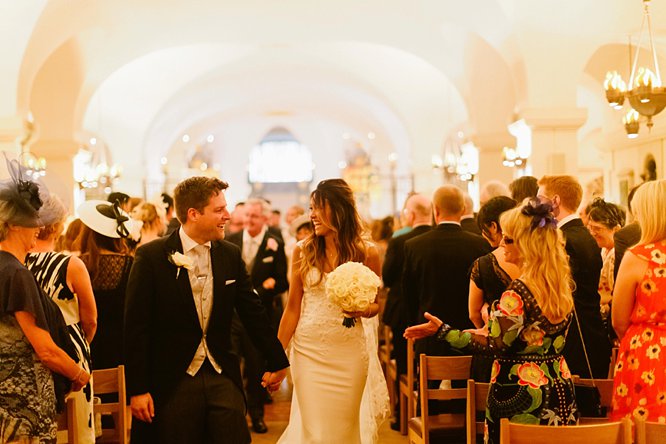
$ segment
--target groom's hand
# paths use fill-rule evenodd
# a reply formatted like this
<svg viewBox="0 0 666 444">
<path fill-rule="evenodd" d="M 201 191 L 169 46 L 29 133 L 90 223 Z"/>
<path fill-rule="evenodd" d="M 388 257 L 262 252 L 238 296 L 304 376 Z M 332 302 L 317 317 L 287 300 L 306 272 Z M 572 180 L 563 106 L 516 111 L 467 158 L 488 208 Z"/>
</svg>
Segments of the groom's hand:
<svg viewBox="0 0 666 444">
<path fill-rule="evenodd" d="M 278 390 L 282 382 L 286 376 L 286 368 L 273 372 L 265 372 L 262 378 L 262 386 L 266 388 L 271 392 Z"/>
<path fill-rule="evenodd" d="M 140 420 L 148 423 L 152 423 L 152 419 L 154 416 L 154 405 L 152 397 L 149 392 L 141 395 L 132 396 L 130 401 L 131 411 L 133 416 Z"/>
</svg>

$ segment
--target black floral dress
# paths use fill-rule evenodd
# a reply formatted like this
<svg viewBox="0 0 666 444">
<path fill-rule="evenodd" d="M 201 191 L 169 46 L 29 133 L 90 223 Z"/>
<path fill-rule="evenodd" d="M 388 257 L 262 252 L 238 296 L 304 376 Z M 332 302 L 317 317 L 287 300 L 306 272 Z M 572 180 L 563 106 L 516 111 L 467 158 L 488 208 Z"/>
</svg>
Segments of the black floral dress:
<svg viewBox="0 0 666 444">
<path fill-rule="evenodd" d="M 491 252 L 477 259 L 474 263 L 470 272 L 470 278 L 481 291 L 482 289 L 484 303 L 488 303 L 488 316 L 493 303 L 498 300 L 510 284 L 512 280 L 508 274 L 500 265 L 495 255 Z M 478 382 L 488 382 L 495 357 L 488 354 L 475 354 L 473 357 L 471 375 L 474 380 Z"/>
<path fill-rule="evenodd" d="M 522 281 L 516 279 L 493 305 L 490 317 L 488 336 L 442 328 L 437 335 L 437 339 L 448 342 L 452 347 L 484 354 L 491 353 L 496 355 L 492 368 L 486 414 L 486 425 L 485 442 L 499 444 L 499 418 L 509 418 L 512 422 L 547 425 L 576 425 L 579 416 L 575 400 L 573 383 L 568 366 L 561 353 L 564 346 L 567 329 L 572 318 L 571 314 L 559 323 L 553 324 L 544 316 L 534 296 Z"/>
</svg>

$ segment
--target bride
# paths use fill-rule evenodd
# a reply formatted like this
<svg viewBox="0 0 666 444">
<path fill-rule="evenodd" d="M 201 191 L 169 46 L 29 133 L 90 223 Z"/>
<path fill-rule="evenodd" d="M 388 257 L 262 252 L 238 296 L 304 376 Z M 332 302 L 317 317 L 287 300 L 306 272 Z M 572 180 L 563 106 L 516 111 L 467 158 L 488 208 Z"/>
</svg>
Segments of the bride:
<svg viewBox="0 0 666 444">
<path fill-rule="evenodd" d="M 324 444 L 328 443 L 371 444 L 376 442 L 378 426 L 388 415 L 388 392 L 377 355 L 377 319 L 378 305 L 376 301 L 364 312 L 350 313 L 363 320 L 351 328 L 343 327 L 341 310 L 327 300 L 324 288 L 327 274 L 343 263 L 351 261 L 362 262 L 380 276 L 380 261 L 377 249 L 361 238 L 362 224 L 356 209 L 352 191 L 343 179 L 331 179 L 320 182 L 311 195 L 311 217 L 315 232 L 294 247 L 289 298 L 277 335 L 285 350 L 291 341 L 291 372 L 294 388 L 289 425 L 277 444 Z"/>
</svg>

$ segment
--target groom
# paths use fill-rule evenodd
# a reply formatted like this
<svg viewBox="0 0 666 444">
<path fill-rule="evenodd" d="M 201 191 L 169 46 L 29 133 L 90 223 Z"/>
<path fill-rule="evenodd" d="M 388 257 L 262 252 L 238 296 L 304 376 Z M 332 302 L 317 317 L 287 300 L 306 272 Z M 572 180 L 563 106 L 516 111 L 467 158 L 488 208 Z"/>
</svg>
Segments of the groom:
<svg viewBox="0 0 666 444">
<path fill-rule="evenodd" d="M 231 320 L 235 309 L 255 345 L 264 355 L 268 364 L 261 383 L 270 390 L 276 390 L 284 378 L 288 362 L 259 298 L 252 287 L 238 248 L 224 241 L 224 225 L 230 218 L 224 193 L 228 185 L 218 179 L 206 177 L 192 177 L 178 184 L 174 195 L 177 217 L 183 226 L 168 237 L 156 240 L 138 249 L 127 286 L 125 320 L 127 392 L 131 399 L 133 443 L 222 443 L 245 444 L 251 441 L 245 418 L 245 407 L 238 359 L 231 352 L 230 334 Z"/>
</svg>

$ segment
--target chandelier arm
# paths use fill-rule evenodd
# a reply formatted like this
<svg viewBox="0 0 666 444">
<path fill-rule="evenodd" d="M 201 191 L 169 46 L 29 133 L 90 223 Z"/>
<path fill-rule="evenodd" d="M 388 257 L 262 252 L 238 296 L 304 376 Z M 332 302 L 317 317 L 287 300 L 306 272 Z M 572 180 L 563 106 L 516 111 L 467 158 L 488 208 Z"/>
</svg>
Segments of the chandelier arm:
<svg viewBox="0 0 666 444">
<path fill-rule="evenodd" d="M 656 49 L 653 41 L 653 37 L 651 23 L 651 18 L 649 14 L 648 7 L 648 2 L 645 6 L 646 11 L 647 23 L 650 42 L 651 49 L 652 53 L 655 72 L 659 86 L 662 86 L 661 83 L 660 71 L 657 56 Z"/>
<path fill-rule="evenodd" d="M 642 42 L 645 27 L 646 15 L 644 14 L 640 30 L 638 43 L 637 48 L 634 59 L 631 69 L 631 73 L 629 81 L 627 88 L 629 90 L 633 89 L 634 78 L 635 76 L 636 70 L 638 63 L 638 58 L 640 53 L 640 49 Z"/>
</svg>

